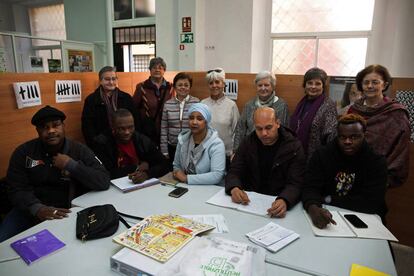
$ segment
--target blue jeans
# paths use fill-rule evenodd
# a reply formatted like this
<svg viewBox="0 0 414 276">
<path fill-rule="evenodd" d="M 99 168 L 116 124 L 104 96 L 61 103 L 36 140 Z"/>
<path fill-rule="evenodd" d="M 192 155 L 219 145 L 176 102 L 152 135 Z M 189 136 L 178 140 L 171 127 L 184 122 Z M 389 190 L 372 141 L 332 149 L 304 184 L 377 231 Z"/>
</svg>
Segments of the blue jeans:
<svg viewBox="0 0 414 276">
<path fill-rule="evenodd" d="M 26 212 L 24 212 L 14 207 L 6 216 L 0 226 L 0 243 L 24 231 L 37 224 L 38 222 L 35 217 Z"/>
</svg>

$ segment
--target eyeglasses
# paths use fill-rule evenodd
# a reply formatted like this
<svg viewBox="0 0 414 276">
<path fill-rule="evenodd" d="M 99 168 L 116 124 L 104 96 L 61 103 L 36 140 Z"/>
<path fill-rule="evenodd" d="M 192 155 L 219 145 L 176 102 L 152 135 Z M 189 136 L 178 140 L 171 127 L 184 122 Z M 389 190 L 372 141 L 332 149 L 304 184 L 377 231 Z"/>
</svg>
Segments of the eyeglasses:
<svg viewBox="0 0 414 276">
<path fill-rule="evenodd" d="M 211 69 L 213 70 L 209 70 L 208 69 L 207 74 L 210 74 L 212 72 L 220 73 L 224 70 L 218 69 Z"/>
<path fill-rule="evenodd" d="M 365 86 L 369 86 L 367 85 L 372 84 L 374 86 L 380 85 L 380 84 L 384 82 L 381 80 L 375 80 L 369 81 L 371 80 L 366 80 L 361 83 Z"/>
<path fill-rule="evenodd" d="M 109 81 L 107 82 L 111 81 L 115 81 L 119 78 L 115 77 L 106 77 L 102 79 L 105 81 Z"/>
</svg>

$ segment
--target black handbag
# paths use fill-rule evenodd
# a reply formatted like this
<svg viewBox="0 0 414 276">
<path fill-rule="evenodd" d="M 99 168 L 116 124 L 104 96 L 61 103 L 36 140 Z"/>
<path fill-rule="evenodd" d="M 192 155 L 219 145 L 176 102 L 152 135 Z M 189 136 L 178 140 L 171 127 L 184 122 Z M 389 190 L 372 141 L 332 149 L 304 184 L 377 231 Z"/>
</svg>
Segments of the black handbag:
<svg viewBox="0 0 414 276">
<path fill-rule="evenodd" d="M 142 218 L 129 215 L 118 212 L 113 205 L 109 204 L 93 206 L 80 211 L 77 213 L 76 230 L 76 237 L 83 241 L 101 238 L 111 236 L 117 231 L 120 220 L 128 229 L 130 226 L 125 220 L 122 216 L 124 216 L 139 220 L 142 220 Z"/>
</svg>

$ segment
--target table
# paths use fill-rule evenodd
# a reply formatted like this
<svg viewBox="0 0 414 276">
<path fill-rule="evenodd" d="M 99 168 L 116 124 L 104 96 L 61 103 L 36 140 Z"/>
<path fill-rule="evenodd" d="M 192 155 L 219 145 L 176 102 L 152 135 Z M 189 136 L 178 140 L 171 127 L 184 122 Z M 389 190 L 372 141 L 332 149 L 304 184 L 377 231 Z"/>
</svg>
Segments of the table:
<svg viewBox="0 0 414 276">
<path fill-rule="evenodd" d="M 267 252 L 267 261 L 282 263 L 316 273 L 313 275 L 326 275 L 345 276 L 349 275 L 351 264 L 355 263 L 367 266 L 392 275 L 397 275 L 387 241 L 379 240 L 344 238 L 315 237 L 309 225 L 304 216 L 302 205 L 298 204 L 288 212 L 284 219 L 280 219 L 257 216 L 229 209 L 211 205 L 204 202 L 223 187 L 212 185 L 185 185 L 190 190 L 180 198 L 172 198 L 167 195 L 173 188 L 169 186 L 157 185 L 128 193 L 123 193 L 113 187 L 103 192 L 91 192 L 73 200 L 72 205 L 84 207 L 109 203 L 113 204 L 117 210 L 121 212 L 143 217 L 155 214 L 160 214 L 169 212 L 182 215 L 189 214 L 223 214 L 231 233 L 220 234 L 220 236 L 233 240 L 243 242 L 249 242 L 244 234 L 263 226 L 270 221 L 277 223 L 300 234 L 300 238 L 277 253 Z M 278 275 L 295 275 L 293 270 Z"/>
</svg>

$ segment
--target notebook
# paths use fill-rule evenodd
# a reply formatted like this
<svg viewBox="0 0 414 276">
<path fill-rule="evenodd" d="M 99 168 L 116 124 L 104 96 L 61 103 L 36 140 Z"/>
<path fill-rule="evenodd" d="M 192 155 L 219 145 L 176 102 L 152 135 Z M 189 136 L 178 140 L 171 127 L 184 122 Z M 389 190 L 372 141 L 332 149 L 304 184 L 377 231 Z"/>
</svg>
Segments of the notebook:
<svg viewBox="0 0 414 276">
<path fill-rule="evenodd" d="M 64 247 L 66 245 L 57 238 L 50 232 L 46 229 L 11 243 L 11 247 L 20 255 L 25 262 L 29 265 L 35 261 L 56 251 Z"/>
<path fill-rule="evenodd" d="M 124 176 L 126 177 L 123 177 L 111 180 L 111 183 L 123 192 L 128 192 L 139 189 L 158 184 L 160 183 L 159 179 L 153 178 L 147 180 L 141 183 L 135 184 L 130 180 L 128 176 Z"/>
<path fill-rule="evenodd" d="M 359 238 L 380 239 L 394 241 L 398 241 L 396 237 L 382 224 L 381 219 L 377 215 L 361 213 L 357 212 L 349 211 L 336 211 L 328 210 L 331 212 L 333 220 L 336 222 L 336 225 L 328 224 L 326 228 L 320 229 L 314 226 L 309 215 L 304 211 L 305 216 L 309 223 L 315 236 L 338 237 L 352 237 Z M 356 228 L 343 217 L 347 214 L 353 214 L 358 216 L 368 227 L 366 228 Z"/>
</svg>

